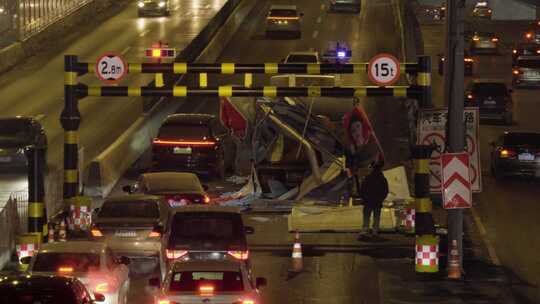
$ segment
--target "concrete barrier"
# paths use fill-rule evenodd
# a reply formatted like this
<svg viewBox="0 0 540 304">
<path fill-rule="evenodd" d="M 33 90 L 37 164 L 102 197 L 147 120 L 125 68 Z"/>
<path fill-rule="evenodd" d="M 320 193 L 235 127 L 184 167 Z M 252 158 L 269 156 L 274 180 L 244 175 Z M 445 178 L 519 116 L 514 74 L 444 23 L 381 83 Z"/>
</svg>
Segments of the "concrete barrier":
<svg viewBox="0 0 540 304">
<path fill-rule="evenodd" d="M 85 195 L 105 198 L 110 192 L 116 183 L 131 165 L 148 149 L 162 122 L 166 116 L 175 112 L 179 105 L 178 101 L 170 101 L 161 97 L 149 113 L 142 116 L 111 145 L 90 163 L 87 180 L 85 184 Z M 213 62 L 218 58 L 227 43 L 238 29 L 244 19 L 255 6 L 257 0 L 230 0 L 224 7 L 224 12 L 220 11 L 208 25 L 190 45 L 180 53 L 179 59 L 190 61 L 194 58 L 198 61 Z M 185 80 L 181 78 L 175 82 L 182 82 Z M 229 7 L 236 3 L 235 7 Z"/>
<path fill-rule="evenodd" d="M 51 42 L 70 34 L 76 26 L 82 25 L 90 22 L 97 23 L 108 18 L 117 13 L 126 4 L 130 2 L 127 0 L 95 0 L 74 11 L 56 22 L 47 27 L 42 31 L 21 42 L 16 42 L 0 50 L 0 73 L 7 71 L 23 61 L 25 59 L 40 52 L 47 47 L 51 47 Z"/>
</svg>

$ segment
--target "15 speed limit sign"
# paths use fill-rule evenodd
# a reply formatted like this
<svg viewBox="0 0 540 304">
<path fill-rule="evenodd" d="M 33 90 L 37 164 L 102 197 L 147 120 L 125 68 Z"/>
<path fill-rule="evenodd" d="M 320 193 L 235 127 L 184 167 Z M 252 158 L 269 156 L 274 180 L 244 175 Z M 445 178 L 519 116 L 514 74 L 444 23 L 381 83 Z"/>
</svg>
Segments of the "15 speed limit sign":
<svg viewBox="0 0 540 304">
<path fill-rule="evenodd" d="M 400 74 L 400 64 L 397 58 L 392 55 L 383 53 L 375 56 L 370 61 L 368 65 L 368 76 L 371 81 L 375 84 L 382 86 L 388 86 L 393 84 L 399 80 Z"/>
<path fill-rule="evenodd" d="M 106 53 L 98 58 L 95 67 L 95 72 L 99 79 L 108 84 L 115 84 L 119 82 L 127 73 L 127 65 L 123 57 L 115 53 Z"/>
</svg>

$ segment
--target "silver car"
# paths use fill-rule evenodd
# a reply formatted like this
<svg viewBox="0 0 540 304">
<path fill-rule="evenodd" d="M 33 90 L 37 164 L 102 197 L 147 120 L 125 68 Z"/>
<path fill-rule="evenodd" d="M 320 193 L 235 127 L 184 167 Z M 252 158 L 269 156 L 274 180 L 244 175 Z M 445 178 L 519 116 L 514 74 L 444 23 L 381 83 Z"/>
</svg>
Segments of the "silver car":
<svg viewBox="0 0 540 304">
<path fill-rule="evenodd" d="M 499 39 L 494 33 L 486 32 L 474 32 L 470 42 L 470 54 L 486 53 L 497 54 L 499 46 Z"/>
<path fill-rule="evenodd" d="M 540 56 L 519 56 L 516 63 L 513 68 L 512 73 L 513 84 L 515 87 L 528 86 L 540 86 Z"/>
<path fill-rule="evenodd" d="M 259 288 L 266 285 L 266 278 L 258 278 L 254 281 L 251 273 L 248 269 L 245 264 L 237 261 L 227 260 L 210 260 L 204 261 L 192 260 L 194 261 L 178 262 L 174 263 L 169 270 L 162 284 L 158 278 L 153 278 L 149 280 L 150 285 L 154 287 L 159 287 L 159 290 L 155 296 L 156 300 L 155 303 L 165 304 L 180 303 L 211 303 L 222 303 L 245 304 L 260 304 L 262 299 L 260 293 Z"/>
<path fill-rule="evenodd" d="M 164 199 L 158 196 L 136 194 L 136 195 L 123 196 L 108 199 L 103 203 L 102 207 L 96 210 L 96 217 L 91 231 L 91 237 L 95 240 L 101 240 L 106 242 L 116 254 L 123 255 L 142 262 L 141 260 L 148 260 L 154 268 L 158 266 L 160 253 L 162 229 L 166 226 L 170 208 Z"/>
<path fill-rule="evenodd" d="M 28 270 L 29 274 L 44 275 L 58 275 L 78 278 L 90 291 L 100 293 L 104 295 L 106 304 L 127 304 L 127 298 L 130 286 L 129 271 L 127 266 L 130 261 L 127 257 L 121 257 L 117 259 L 110 248 L 104 243 L 100 242 L 82 241 L 70 241 L 66 242 L 48 243 L 41 245 L 38 252 L 32 257 L 21 258 L 21 263 L 29 264 Z"/>
<path fill-rule="evenodd" d="M 272 5 L 270 9 L 266 18 L 266 36 L 269 37 L 276 34 L 290 34 L 297 38 L 301 38 L 301 33 L 300 18 L 304 15 L 301 13 L 299 13 L 295 5 Z"/>
</svg>

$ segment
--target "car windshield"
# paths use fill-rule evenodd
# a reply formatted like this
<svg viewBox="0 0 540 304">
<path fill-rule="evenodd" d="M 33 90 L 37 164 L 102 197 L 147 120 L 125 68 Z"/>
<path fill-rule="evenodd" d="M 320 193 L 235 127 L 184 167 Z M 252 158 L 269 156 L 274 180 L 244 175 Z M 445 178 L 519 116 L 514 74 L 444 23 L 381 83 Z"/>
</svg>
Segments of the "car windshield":
<svg viewBox="0 0 540 304">
<path fill-rule="evenodd" d="M 287 58 L 286 62 L 289 63 L 317 63 L 317 57 L 313 55 L 295 54 L 293 55 L 289 55 Z"/>
<path fill-rule="evenodd" d="M 99 212 L 99 217 L 110 218 L 158 218 L 159 216 L 159 212 L 158 205 L 156 201 L 106 201 Z"/>
<path fill-rule="evenodd" d="M 530 145 L 538 147 L 540 147 L 540 134 L 536 133 L 509 133 L 504 136 L 504 144 L 506 145 L 513 146 L 526 145 Z"/>
<path fill-rule="evenodd" d="M 16 287 L 12 285 L 7 285 L 0 287 L 0 303 L 27 304 L 71 304 L 75 301 L 73 292 L 67 288 L 52 288 L 57 286 L 50 287 L 40 286 L 40 288 L 29 288 L 25 286 Z"/>
<path fill-rule="evenodd" d="M 175 243 L 176 241 L 208 239 L 227 240 L 237 239 L 242 233 L 241 221 L 239 215 L 216 212 L 200 212 L 196 213 L 180 212 L 174 216 L 171 229 L 171 243 Z"/>
<path fill-rule="evenodd" d="M 30 134 L 30 130 L 27 124 L 22 121 L 18 120 L 0 120 L 0 137 L 19 137 L 23 136 L 26 137 Z"/>
<path fill-rule="evenodd" d="M 503 96 L 507 95 L 507 90 L 505 85 L 501 83 L 478 83 L 473 86 L 473 90 L 472 91 L 473 95 L 478 95 Z"/>
<path fill-rule="evenodd" d="M 540 58 L 536 59 L 518 59 L 517 65 L 518 67 L 527 68 L 540 69 Z"/>
<path fill-rule="evenodd" d="M 270 12 L 270 16 L 273 17 L 295 17 L 297 16 L 297 12 L 295 10 L 285 9 L 272 9 Z"/>
<path fill-rule="evenodd" d="M 201 287 L 208 287 L 212 288 L 214 292 L 236 292 L 244 290 L 241 273 L 236 271 L 181 271 L 173 274 L 170 286 L 170 291 L 187 292 L 199 292 Z"/>
<path fill-rule="evenodd" d="M 32 271 L 37 272 L 86 272 L 98 270 L 100 265 L 100 257 L 98 254 L 88 253 L 68 253 L 46 252 L 42 252 L 37 255 Z"/>
<path fill-rule="evenodd" d="M 158 134 L 158 138 L 163 139 L 200 139 L 205 140 L 211 137 L 209 126 L 207 125 L 181 124 L 164 124 L 159 130 Z"/>
</svg>

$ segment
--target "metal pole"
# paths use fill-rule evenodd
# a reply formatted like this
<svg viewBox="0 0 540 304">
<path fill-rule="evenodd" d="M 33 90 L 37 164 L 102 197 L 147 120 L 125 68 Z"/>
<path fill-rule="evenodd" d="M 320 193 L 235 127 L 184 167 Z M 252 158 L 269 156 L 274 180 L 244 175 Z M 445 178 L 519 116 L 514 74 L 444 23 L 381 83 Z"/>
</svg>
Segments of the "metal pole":
<svg viewBox="0 0 540 304">
<path fill-rule="evenodd" d="M 39 233 L 43 237 L 47 235 L 46 218 L 46 210 L 44 202 L 44 172 L 46 159 L 45 154 L 45 149 L 42 147 L 37 147 L 33 146 L 26 151 L 28 163 L 28 232 L 33 233 Z"/>
<path fill-rule="evenodd" d="M 447 71 L 445 79 L 445 101 L 449 108 L 448 117 L 448 124 L 447 144 L 448 152 L 460 152 L 464 151 L 464 125 L 463 121 L 464 101 L 464 22 L 463 17 L 465 4 L 465 0 L 447 0 L 447 53 L 445 57 L 445 71 Z M 450 256 L 451 244 L 452 240 L 456 240 L 460 259 L 460 268 L 463 268 L 463 209 L 450 209 L 448 212 L 448 256 Z"/>
<path fill-rule="evenodd" d="M 78 60 L 77 56 L 71 55 L 65 55 L 65 79 L 64 91 L 65 95 L 64 100 L 65 104 L 60 119 L 61 124 L 64 130 L 65 139 L 64 144 L 64 199 L 68 199 L 77 195 L 78 187 L 78 130 L 81 119 L 80 113 L 78 107 L 77 82 L 77 70 Z"/>
</svg>

